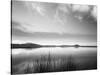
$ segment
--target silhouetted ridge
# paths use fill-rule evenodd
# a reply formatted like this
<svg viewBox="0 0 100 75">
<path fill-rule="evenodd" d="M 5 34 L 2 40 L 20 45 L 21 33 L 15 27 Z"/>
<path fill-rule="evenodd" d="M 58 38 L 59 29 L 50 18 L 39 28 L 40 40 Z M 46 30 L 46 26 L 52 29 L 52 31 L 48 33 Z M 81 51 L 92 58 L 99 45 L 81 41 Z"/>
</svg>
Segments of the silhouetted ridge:
<svg viewBox="0 0 100 75">
<path fill-rule="evenodd" d="M 37 48 L 41 47 L 41 45 L 32 43 L 25 43 L 23 44 L 11 44 L 11 48 Z"/>
<path fill-rule="evenodd" d="M 72 45 L 43 45 L 31 43 L 25 43 L 23 44 L 11 44 L 11 48 L 34 48 L 47 47 L 76 47 L 74 48 L 83 47 L 98 47 L 96 46 L 87 46 L 89 45 L 83 46 L 78 44 Z"/>
</svg>

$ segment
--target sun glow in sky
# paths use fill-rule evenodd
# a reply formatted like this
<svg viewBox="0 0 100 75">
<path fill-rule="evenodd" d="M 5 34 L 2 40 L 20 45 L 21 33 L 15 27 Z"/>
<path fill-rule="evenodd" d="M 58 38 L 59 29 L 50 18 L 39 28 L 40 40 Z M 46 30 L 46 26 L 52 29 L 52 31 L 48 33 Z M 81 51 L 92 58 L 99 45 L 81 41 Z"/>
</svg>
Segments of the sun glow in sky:
<svg viewBox="0 0 100 75">
<path fill-rule="evenodd" d="M 49 44 L 47 45 L 55 44 L 59 45 L 60 44 L 77 44 L 75 43 L 81 44 L 92 45 L 96 45 L 97 39 L 97 8 L 96 6 L 88 5 L 83 5 L 71 4 L 53 3 L 42 2 L 28 1 L 22 1 L 12 0 L 12 43 L 20 43 L 31 42 L 41 44 Z"/>
</svg>

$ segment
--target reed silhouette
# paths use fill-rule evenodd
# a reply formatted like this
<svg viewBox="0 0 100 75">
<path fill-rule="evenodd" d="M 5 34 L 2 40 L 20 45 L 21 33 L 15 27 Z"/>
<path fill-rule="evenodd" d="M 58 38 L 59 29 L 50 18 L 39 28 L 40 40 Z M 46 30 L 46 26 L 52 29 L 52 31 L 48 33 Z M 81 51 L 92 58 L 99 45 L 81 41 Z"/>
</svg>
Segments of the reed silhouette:
<svg viewBox="0 0 100 75">
<path fill-rule="evenodd" d="M 39 59 L 29 61 L 21 63 L 15 66 L 12 66 L 12 70 L 11 73 L 14 74 L 23 74 L 38 73 L 51 72 L 66 71 L 72 71 L 77 69 L 77 65 L 75 64 L 72 56 L 68 56 L 66 59 L 66 57 L 60 58 L 57 59 L 57 58 L 52 57 L 50 53 L 49 52 L 48 56 L 41 56 L 41 58 Z"/>
</svg>

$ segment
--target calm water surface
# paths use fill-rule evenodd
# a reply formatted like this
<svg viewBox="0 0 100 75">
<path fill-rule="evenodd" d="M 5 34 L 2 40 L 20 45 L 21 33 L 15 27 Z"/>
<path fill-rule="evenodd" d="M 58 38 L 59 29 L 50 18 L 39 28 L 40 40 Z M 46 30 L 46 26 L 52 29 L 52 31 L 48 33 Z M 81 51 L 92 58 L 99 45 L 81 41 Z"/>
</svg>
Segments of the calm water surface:
<svg viewBox="0 0 100 75">
<path fill-rule="evenodd" d="M 34 60 L 38 60 L 36 59 L 40 60 L 40 64 L 42 62 L 41 59 L 41 55 L 43 58 L 43 56 L 47 57 L 50 53 L 51 59 L 55 59 L 52 61 L 54 62 L 58 61 L 59 64 L 59 59 L 61 63 L 61 60 L 64 65 L 63 61 L 67 61 L 66 62 L 70 60 L 66 59 L 70 56 L 72 57 L 71 59 L 74 64 L 75 62 L 75 64 L 77 68 L 77 70 L 85 70 L 96 69 L 97 67 L 97 48 L 91 47 L 82 47 L 78 48 L 70 47 L 63 48 L 57 47 L 52 47 L 48 48 L 50 47 L 46 48 L 45 47 L 43 48 L 27 49 L 12 49 L 12 73 L 17 73 L 21 74 L 19 73 L 24 73 L 24 70 L 27 69 L 27 66 L 31 65 L 35 62 L 37 62 Z M 62 59 L 65 58 L 64 60 Z M 66 66 L 65 64 L 64 66 Z M 45 61 L 44 62 L 45 64 Z"/>
<path fill-rule="evenodd" d="M 81 47 L 79 48 L 69 47 L 64 48 L 56 47 L 44 48 L 46 47 L 42 48 L 30 49 L 12 49 L 12 55 L 14 56 L 15 55 L 19 55 L 17 56 L 22 55 L 32 55 L 30 54 L 35 55 L 44 55 L 50 53 L 52 55 L 75 55 L 88 54 L 93 54 L 91 53 L 96 54 L 97 52 L 97 48 L 91 47 Z"/>
</svg>

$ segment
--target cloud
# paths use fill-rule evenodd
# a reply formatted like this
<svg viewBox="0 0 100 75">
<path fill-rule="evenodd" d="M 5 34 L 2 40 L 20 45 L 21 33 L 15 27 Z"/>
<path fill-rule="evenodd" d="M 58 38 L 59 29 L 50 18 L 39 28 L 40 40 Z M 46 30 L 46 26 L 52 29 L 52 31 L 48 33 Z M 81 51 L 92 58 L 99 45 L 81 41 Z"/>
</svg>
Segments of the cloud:
<svg viewBox="0 0 100 75">
<path fill-rule="evenodd" d="M 86 18 L 85 14 L 86 15 L 90 12 L 91 6 L 85 5 L 80 5 L 76 4 L 78 5 L 74 4 L 76 5 L 72 4 L 58 4 L 58 6 L 56 10 L 55 17 L 56 21 L 57 19 L 63 26 L 65 23 L 66 20 L 67 22 L 66 15 L 72 15 L 72 16 L 80 21 L 82 21 L 84 17 L 85 16 Z"/>
<path fill-rule="evenodd" d="M 59 4 L 57 8 L 59 10 L 65 13 L 69 13 L 69 11 L 67 7 L 67 4 Z"/>
<path fill-rule="evenodd" d="M 46 11 L 44 7 L 43 8 L 43 3 L 39 2 L 33 2 L 29 1 L 28 3 L 26 0 L 25 4 L 29 11 L 34 14 L 34 13 L 38 13 L 42 16 L 44 16 Z"/>
<path fill-rule="evenodd" d="M 47 19 L 47 21 L 43 20 L 42 23 L 38 22 L 35 24 L 29 24 L 21 22 L 15 22 L 12 24 L 14 32 L 16 29 L 18 33 L 19 31 L 25 33 L 29 33 L 42 32 L 48 32 L 53 33 L 51 32 L 56 33 L 60 33 L 65 32 L 65 28 L 61 25 L 58 25 L 54 23 L 52 23 L 53 19 L 52 21 L 48 21 Z M 56 28 L 56 29 L 55 30 L 55 28 Z"/>
<path fill-rule="evenodd" d="M 91 15 L 95 18 L 93 19 L 97 20 L 97 8 L 98 7 L 94 6 L 91 12 Z"/>
<path fill-rule="evenodd" d="M 67 4 L 58 4 L 57 9 L 56 7 L 56 11 L 54 17 L 56 21 L 57 21 L 62 25 L 66 24 L 65 23 L 65 18 L 66 14 L 69 14 L 70 12 L 68 8 Z M 67 21 L 67 20 L 66 19 L 66 21 Z"/>
<path fill-rule="evenodd" d="M 87 5 L 72 5 L 72 9 L 75 13 L 75 11 L 80 12 L 88 12 L 90 9 L 91 8 Z"/>
<path fill-rule="evenodd" d="M 70 9 L 72 9 L 72 12 L 76 14 L 73 15 L 78 19 L 81 20 L 85 17 L 84 16 L 86 17 L 86 14 L 88 16 L 92 16 L 96 22 L 97 18 L 97 7 L 96 6 L 88 5 L 77 5 L 79 4 L 75 5 L 77 4 L 74 5 L 73 3 L 72 7 L 70 4 Z"/>
<path fill-rule="evenodd" d="M 76 18 L 80 20 L 81 22 L 83 18 L 83 16 L 75 15 L 77 16 L 73 16 Z"/>
<path fill-rule="evenodd" d="M 30 33 L 39 32 L 47 32 L 62 33 L 60 34 L 67 33 L 76 33 L 74 34 L 78 33 L 78 34 L 82 33 L 86 34 L 88 33 L 92 33 L 90 28 L 90 30 L 86 27 L 90 25 L 89 24 L 87 25 L 84 20 L 83 18 L 88 16 L 87 15 L 87 14 L 90 15 L 95 15 L 96 10 L 94 8 L 91 14 L 89 14 L 87 13 L 90 12 L 90 7 L 92 6 L 84 5 L 78 5 L 62 4 L 58 4 L 48 3 L 36 2 L 32 2 L 26 1 L 26 5 L 28 5 L 24 7 L 27 9 L 28 7 L 29 11 L 27 10 L 25 10 L 23 12 L 23 8 L 15 10 L 18 12 L 21 12 L 22 10 L 22 13 L 17 13 L 13 14 L 15 20 L 21 23 L 17 26 L 15 28 L 20 30 L 24 32 Z M 87 29 L 85 32 L 80 32 L 83 31 L 85 29 Z M 90 23 L 90 22 L 88 19 L 88 23 Z M 30 15 L 30 13 L 32 14 L 34 15 Z M 80 20 L 82 21 L 84 22 L 80 22 Z M 92 19 L 88 18 L 89 19 L 91 20 Z M 82 14 L 85 13 L 84 15 Z M 15 7 L 14 9 L 16 9 Z M 27 11 L 29 12 L 26 12 Z"/>
<path fill-rule="evenodd" d="M 41 4 L 39 3 L 31 3 L 33 10 L 35 10 L 40 14 L 43 16 L 45 15 L 45 10 Z"/>
<path fill-rule="evenodd" d="M 96 18 L 96 13 L 97 11 L 95 6 L 90 5 L 86 5 L 72 4 L 61 4 L 63 3 L 59 4 L 48 3 L 40 2 L 27 2 L 28 6 L 29 4 L 29 10 L 31 7 L 31 11 L 34 15 L 34 12 L 39 13 L 41 16 L 46 17 L 50 16 L 48 17 L 53 16 L 53 14 L 55 19 L 57 19 L 57 21 L 63 25 L 64 25 L 64 18 L 63 17 L 67 14 L 72 14 L 73 16 L 74 17 L 78 19 L 80 21 L 82 21 L 84 17 L 84 16 L 87 17 L 85 15 L 89 14 L 87 15 L 89 16 L 93 15 L 92 16 L 96 21 L 97 16 Z M 52 8 L 53 5 L 57 6 L 56 7 L 56 9 L 51 10 L 51 11 L 48 9 Z M 49 16 L 50 13 L 50 12 L 53 13 L 51 12 L 55 10 L 56 11 L 55 14 L 54 13 L 51 15 Z M 91 11 L 92 7 L 94 9 Z M 90 12 L 92 13 L 90 14 L 89 15 Z M 73 14 L 74 13 L 76 14 Z"/>
<path fill-rule="evenodd" d="M 60 16 L 58 15 L 60 15 L 58 10 L 57 9 L 54 17 L 54 19 L 60 23 L 60 24 L 64 25 L 64 23 Z"/>
</svg>

